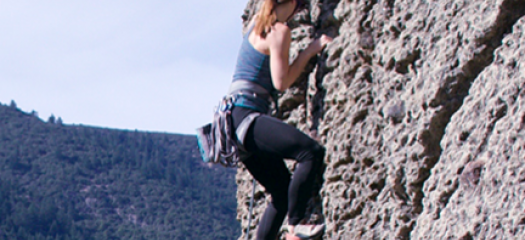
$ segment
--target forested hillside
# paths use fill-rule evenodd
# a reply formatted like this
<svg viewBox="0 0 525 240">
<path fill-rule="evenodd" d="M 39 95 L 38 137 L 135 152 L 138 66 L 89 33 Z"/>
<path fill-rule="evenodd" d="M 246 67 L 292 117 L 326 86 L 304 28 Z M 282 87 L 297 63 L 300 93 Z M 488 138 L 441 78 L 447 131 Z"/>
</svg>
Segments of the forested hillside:
<svg viewBox="0 0 525 240">
<path fill-rule="evenodd" d="M 45 123 L 33 114 L 21 112 L 13 102 L 10 107 L 0 104 L 0 239 L 75 239 L 236 239 L 240 233 L 240 226 L 236 219 L 236 208 L 234 171 L 220 167 L 208 167 L 199 158 L 194 136 L 114 130 L 80 126 L 63 125 L 61 120 L 50 119 Z"/>
</svg>

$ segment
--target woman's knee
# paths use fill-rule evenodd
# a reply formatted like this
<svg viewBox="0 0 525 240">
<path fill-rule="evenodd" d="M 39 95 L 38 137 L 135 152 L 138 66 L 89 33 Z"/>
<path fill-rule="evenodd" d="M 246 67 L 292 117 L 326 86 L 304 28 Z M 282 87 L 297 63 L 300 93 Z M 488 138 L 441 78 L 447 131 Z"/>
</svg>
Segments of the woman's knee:
<svg viewBox="0 0 525 240">
<path fill-rule="evenodd" d="M 325 153 L 326 151 L 324 147 L 315 141 L 312 141 L 312 142 L 303 148 L 302 152 L 300 152 L 298 158 L 297 156 L 297 160 L 298 162 L 309 161 L 320 162 L 324 159 Z"/>
</svg>

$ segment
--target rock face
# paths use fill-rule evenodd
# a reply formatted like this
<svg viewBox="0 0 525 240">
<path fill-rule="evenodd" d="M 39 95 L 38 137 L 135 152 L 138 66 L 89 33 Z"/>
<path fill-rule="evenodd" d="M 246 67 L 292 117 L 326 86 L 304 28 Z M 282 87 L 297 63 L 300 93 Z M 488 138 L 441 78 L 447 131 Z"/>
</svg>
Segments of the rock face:
<svg viewBox="0 0 525 240">
<path fill-rule="evenodd" d="M 310 203 L 310 221 L 326 223 L 324 239 L 519 239 L 525 237 L 525 0 L 311 0 L 309 10 L 296 17 L 290 26 L 293 33 L 292 58 L 316 36 L 325 33 L 334 37 L 334 41 L 318 58 L 313 60 L 297 83 L 280 97 L 282 120 L 306 132 L 315 130 L 328 151 L 324 161 L 326 166 L 320 174 L 319 189 Z M 238 191 L 238 216 L 244 232 L 240 239 L 245 239 L 252 187 L 250 174 L 240 168 L 237 175 Z M 251 239 L 269 197 L 261 186 L 257 184 L 253 219 L 250 232 Z M 262 1 L 250 0 L 243 18 L 250 19 Z M 288 165 L 293 169 L 293 160 Z"/>
</svg>

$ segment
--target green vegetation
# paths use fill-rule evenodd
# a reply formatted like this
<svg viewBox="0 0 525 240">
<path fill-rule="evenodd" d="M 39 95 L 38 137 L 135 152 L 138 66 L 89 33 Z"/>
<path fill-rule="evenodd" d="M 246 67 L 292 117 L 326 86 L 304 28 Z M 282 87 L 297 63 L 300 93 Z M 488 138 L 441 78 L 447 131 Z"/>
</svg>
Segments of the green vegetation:
<svg viewBox="0 0 525 240">
<path fill-rule="evenodd" d="M 200 161 L 195 136 L 114 130 L 80 126 L 67 126 L 54 117 L 47 122 L 43 122 L 33 114 L 18 111 L 14 102 L 8 106 L 0 105 L 0 239 L 46 240 L 51 239 L 71 240 L 94 239 L 237 239 L 240 233 L 240 225 L 236 220 L 235 171 L 218 166 L 210 167 Z"/>
</svg>

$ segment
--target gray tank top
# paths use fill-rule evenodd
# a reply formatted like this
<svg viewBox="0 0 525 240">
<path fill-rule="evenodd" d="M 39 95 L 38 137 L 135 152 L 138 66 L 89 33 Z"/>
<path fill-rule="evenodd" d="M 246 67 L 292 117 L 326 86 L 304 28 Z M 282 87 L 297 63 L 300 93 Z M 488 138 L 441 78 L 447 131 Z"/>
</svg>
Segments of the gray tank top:
<svg viewBox="0 0 525 240">
<path fill-rule="evenodd" d="M 237 62 L 232 81 L 243 80 L 250 81 L 259 85 L 266 89 L 268 93 L 273 96 L 277 95 L 277 90 L 274 88 L 271 77 L 269 56 L 257 51 L 249 41 L 248 37 L 253 30 L 254 26 L 251 26 L 249 30 L 245 35 L 238 55 Z M 264 107 L 267 109 L 260 109 L 261 107 L 260 101 L 256 101 L 248 99 L 239 98 L 239 100 L 235 101 L 233 105 L 246 107 L 261 111 L 267 110 L 268 106 Z"/>
</svg>

